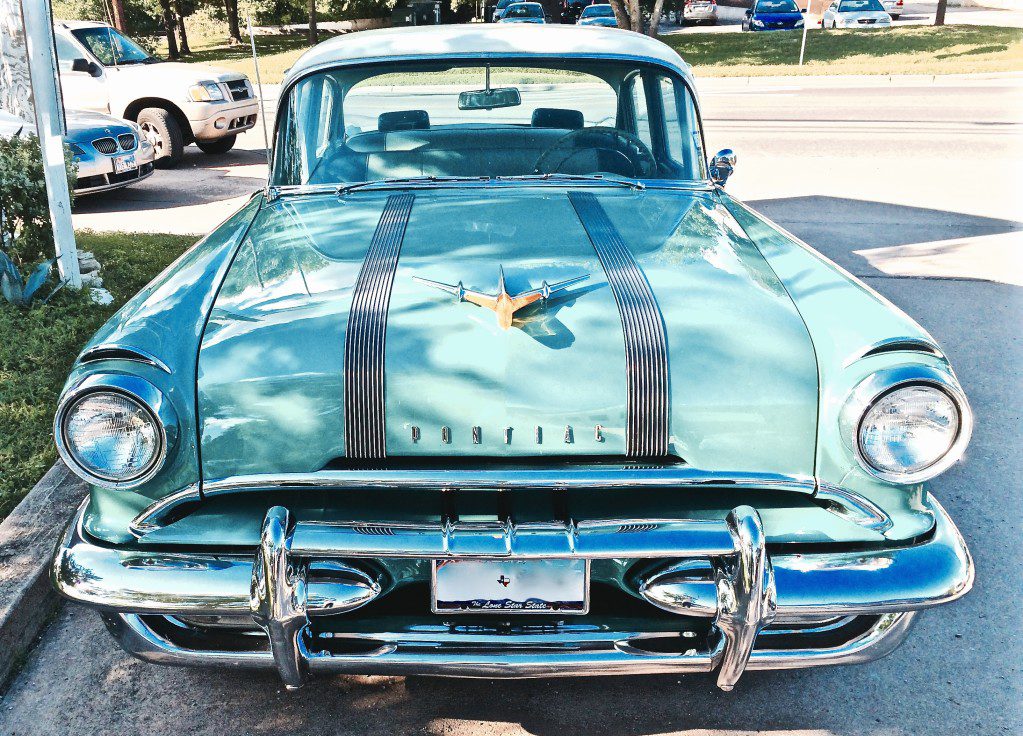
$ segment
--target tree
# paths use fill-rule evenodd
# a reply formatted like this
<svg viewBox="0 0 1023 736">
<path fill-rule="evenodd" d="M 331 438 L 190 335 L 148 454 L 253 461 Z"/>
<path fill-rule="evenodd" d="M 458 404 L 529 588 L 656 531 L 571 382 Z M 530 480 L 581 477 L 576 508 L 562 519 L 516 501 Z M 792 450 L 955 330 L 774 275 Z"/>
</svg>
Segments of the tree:
<svg viewBox="0 0 1023 736">
<path fill-rule="evenodd" d="M 308 41 L 310 45 L 314 45 L 318 43 L 317 15 L 316 8 L 316 0 L 308 0 L 308 16 L 309 24 L 308 31 Z"/>
<path fill-rule="evenodd" d="M 176 27 L 175 15 L 171 7 L 171 0 L 160 0 L 160 5 L 168 48 L 168 56 L 172 59 L 178 59 L 180 56 L 175 33 Z"/>
<path fill-rule="evenodd" d="M 113 23 L 116 29 L 122 32 L 126 32 L 125 15 L 123 0 L 111 0 Z"/>
<path fill-rule="evenodd" d="M 182 0 L 174 0 L 174 9 L 176 16 L 177 26 L 179 37 L 179 50 L 182 55 L 186 55 L 191 54 L 188 42 L 187 34 L 185 26 L 185 17 L 187 10 L 183 5 Z"/>
<path fill-rule="evenodd" d="M 943 26 L 945 22 L 945 17 L 947 2 L 947 0 L 938 0 L 934 24 L 936 26 Z"/>
<path fill-rule="evenodd" d="M 242 42 L 239 21 L 238 0 L 224 0 L 225 11 L 227 16 L 229 33 L 229 41 L 233 44 L 239 44 Z"/>
<path fill-rule="evenodd" d="M 640 0 L 610 0 L 619 27 L 652 36 L 656 37 L 663 10 L 664 0 L 653 0 L 649 16 L 645 19 Z"/>
</svg>

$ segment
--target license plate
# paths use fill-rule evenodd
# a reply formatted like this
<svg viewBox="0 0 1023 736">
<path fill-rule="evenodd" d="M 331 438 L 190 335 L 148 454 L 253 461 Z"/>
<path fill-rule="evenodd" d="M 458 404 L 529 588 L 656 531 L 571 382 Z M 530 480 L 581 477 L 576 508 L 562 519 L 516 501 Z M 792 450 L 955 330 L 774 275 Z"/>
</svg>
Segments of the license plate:
<svg viewBox="0 0 1023 736">
<path fill-rule="evenodd" d="M 135 154 L 132 154 L 124 156 L 113 158 L 113 166 L 115 175 L 134 171 L 137 167 Z"/>
<path fill-rule="evenodd" d="M 432 610 L 436 613 L 467 613 L 586 614 L 589 606 L 589 573 L 587 560 L 561 559 L 545 560 L 449 560 L 435 561 L 433 565 L 433 593 Z"/>
</svg>

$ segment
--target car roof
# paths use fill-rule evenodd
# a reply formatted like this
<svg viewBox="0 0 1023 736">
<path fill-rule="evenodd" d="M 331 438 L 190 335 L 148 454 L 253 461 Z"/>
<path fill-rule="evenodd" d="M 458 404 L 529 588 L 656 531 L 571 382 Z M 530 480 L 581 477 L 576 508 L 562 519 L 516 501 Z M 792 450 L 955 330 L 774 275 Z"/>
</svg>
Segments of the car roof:
<svg viewBox="0 0 1023 736">
<path fill-rule="evenodd" d="M 551 49 L 558 49 L 557 56 L 562 58 L 603 56 L 637 58 L 659 63 L 676 70 L 692 82 L 692 75 L 689 67 L 671 47 L 646 35 L 620 29 L 556 24 L 528 28 L 509 24 L 466 24 L 391 28 L 363 31 L 339 36 L 322 43 L 305 52 L 288 72 L 284 81 L 285 88 L 295 79 L 314 69 L 367 61 L 379 62 L 394 58 L 440 59 L 447 57 L 523 55 L 551 56 Z"/>
<path fill-rule="evenodd" d="M 54 26 L 63 27 L 72 30 L 83 28 L 89 28 L 102 27 L 100 28 L 110 27 L 109 24 L 101 22 L 76 20 L 54 20 Z"/>
</svg>

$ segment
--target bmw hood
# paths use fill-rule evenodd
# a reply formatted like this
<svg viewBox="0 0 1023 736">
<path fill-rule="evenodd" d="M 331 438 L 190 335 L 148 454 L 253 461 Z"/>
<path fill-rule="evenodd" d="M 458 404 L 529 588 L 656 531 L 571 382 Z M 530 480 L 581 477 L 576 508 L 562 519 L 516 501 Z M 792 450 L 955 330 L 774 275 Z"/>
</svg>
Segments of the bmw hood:
<svg viewBox="0 0 1023 736">
<path fill-rule="evenodd" d="M 285 197 L 262 208 L 235 257 L 215 301 L 201 344 L 197 377 L 202 466 L 207 480 L 248 473 L 311 472 L 360 460 L 381 464 L 443 458 L 676 456 L 698 469 L 812 474 L 817 420 L 817 370 L 809 334 L 786 292 L 755 246 L 711 193 L 620 189 L 498 186 L 477 188 L 355 192 L 345 196 Z"/>
</svg>

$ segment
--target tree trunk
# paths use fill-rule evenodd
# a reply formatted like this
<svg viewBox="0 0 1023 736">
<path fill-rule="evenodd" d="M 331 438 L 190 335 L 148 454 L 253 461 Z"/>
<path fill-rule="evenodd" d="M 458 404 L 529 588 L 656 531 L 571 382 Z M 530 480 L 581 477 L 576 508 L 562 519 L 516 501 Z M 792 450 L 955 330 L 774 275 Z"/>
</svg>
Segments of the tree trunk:
<svg viewBox="0 0 1023 736">
<path fill-rule="evenodd" d="M 630 23 L 628 30 L 642 33 L 643 31 L 642 11 L 639 0 L 628 0 Z"/>
<path fill-rule="evenodd" d="M 311 46 L 318 43 L 318 36 L 316 10 L 316 0 L 308 0 L 308 18 L 309 22 L 308 35 L 308 41 Z"/>
<path fill-rule="evenodd" d="M 660 21 L 663 11 L 664 0 L 655 0 L 652 12 L 650 18 L 650 24 L 646 31 L 649 36 L 656 38 L 658 34 L 658 30 Z"/>
<path fill-rule="evenodd" d="M 935 26 L 943 26 L 945 23 L 945 16 L 947 4 L 947 0 L 938 0 L 934 23 Z"/>
<path fill-rule="evenodd" d="M 111 0 L 111 4 L 113 12 L 113 23 L 115 28 L 123 33 L 126 32 L 125 15 L 123 0 Z"/>
<path fill-rule="evenodd" d="M 179 39 L 179 50 L 182 55 L 186 55 L 191 54 L 188 42 L 187 34 L 185 26 L 185 19 L 183 14 L 180 0 L 174 0 L 174 6 L 177 17 L 177 24 Z"/>
<path fill-rule="evenodd" d="M 160 5 L 162 12 L 165 31 L 168 47 L 168 56 L 172 59 L 179 59 L 179 53 L 175 33 L 175 16 L 171 8 L 171 0 L 160 0 Z"/>
<path fill-rule="evenodd" d="M 228 22 L 229 32 L 229 40 L 231 44 L 238 44 L 242 43 L 241 34 L 239 23 L 238 4 L 238 0 L 224 0 L 224 4 Z"/>
<path fill-rule="evenodd" d="M 626 29 L 630 28 L 630 18 L 625 4 L 625 0 L 610 0 L 611 5 L 619 28 Z"/>
</svg>

